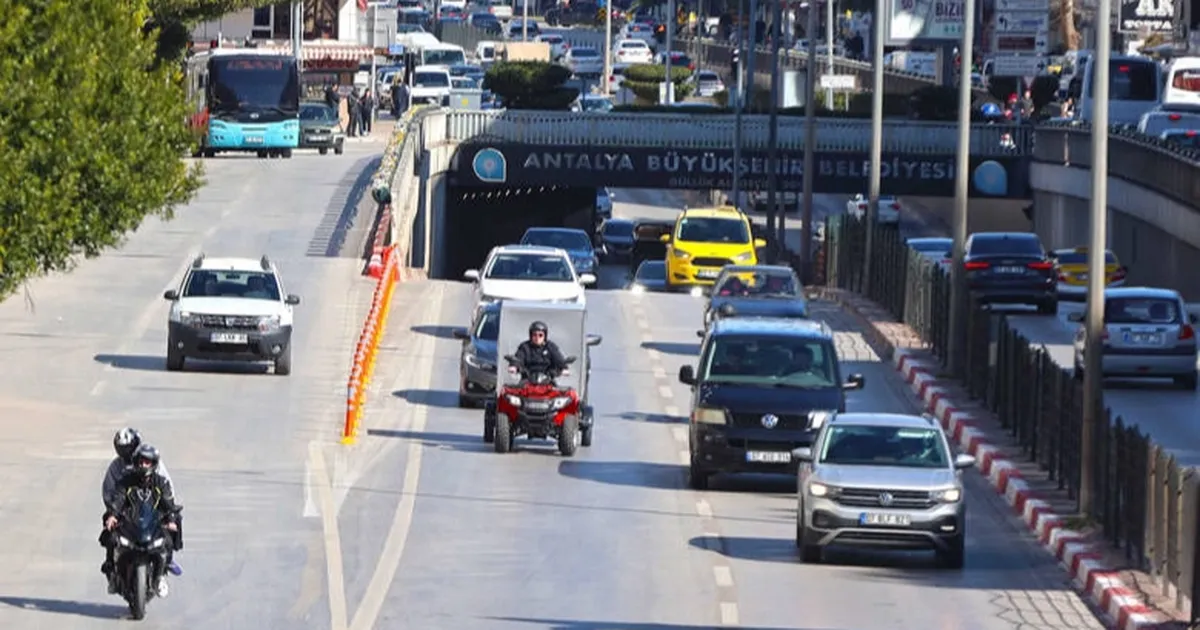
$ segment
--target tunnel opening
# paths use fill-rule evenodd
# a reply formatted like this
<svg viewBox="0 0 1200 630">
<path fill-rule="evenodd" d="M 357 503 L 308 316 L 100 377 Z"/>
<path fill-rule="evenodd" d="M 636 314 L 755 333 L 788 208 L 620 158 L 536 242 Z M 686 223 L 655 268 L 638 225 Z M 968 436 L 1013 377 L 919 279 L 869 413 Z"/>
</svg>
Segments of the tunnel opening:
<svg viewBox="0 0 1200 630">
<path fill-rule="evenodd" d="M 460 280 L 466 270 L 479 268 L 484 262 L 489 251 L 496 246 L 518 243 L 529 227 L 566 227 L 584 230 L 594 239 L 596 223 L 596 188 L 556 186 L 515 188 L 491 187 L 471 187 L 447 185 L 445 209 L 444 236 L 440 240 L 443 250 L 438 279 Z"/>
</svg>

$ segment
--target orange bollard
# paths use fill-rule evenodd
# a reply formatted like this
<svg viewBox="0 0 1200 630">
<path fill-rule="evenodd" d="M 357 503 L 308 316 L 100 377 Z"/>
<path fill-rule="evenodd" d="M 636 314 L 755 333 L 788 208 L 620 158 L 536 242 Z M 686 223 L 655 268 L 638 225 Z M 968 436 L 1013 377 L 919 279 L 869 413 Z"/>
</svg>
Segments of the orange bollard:
<svg viewBox="0 0 1200 630">
<path fill-rule="evenodd" d="M 358 410 L 356 388 L 354 382 L 349 382 L 347 388 L 347 403 L 344 427 L 343 429 L 342 444 L 350 445 L 354 443 L 356 435 L 357 409 Z"/>
</svg>

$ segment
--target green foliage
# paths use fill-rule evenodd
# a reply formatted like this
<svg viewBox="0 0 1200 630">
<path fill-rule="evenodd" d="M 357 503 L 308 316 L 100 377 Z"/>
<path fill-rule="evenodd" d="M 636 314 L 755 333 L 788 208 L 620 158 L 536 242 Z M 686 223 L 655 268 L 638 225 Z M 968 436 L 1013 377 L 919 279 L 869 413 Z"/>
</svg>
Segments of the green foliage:
<svg viewBox="0 0 1200 630">
<path fill-rule="evenodd" d="M 485 76 L 486 87 L 500 98 L 508 109 L 525 110 L 566 110 L 579 95 L 579 90 L 562 86 L 571 77 L 571 72 L 564 67 L 546 62 L 522 60 L 524 61 L 498 62 L 490 67 Z"/>
<path fill-rule="evenodd" d="M 198 171 L 189 169 L 180 157 L 191 150 L 192 138 L 184 123 L 188 111 L 176 67 L 152 69 L 156 46 L 141 33 L 148 14 L 141 0 L 82 2 L 74 0 L 0 0 L 0 103 L 0 256 L 0 297 L 7 296 L 27 280 L 51 271 L 70 269 L 77 255 L 95 256 L 116 244 L 148 216 L 172 217 L 173 207 L 188 200 L 200 185 Z"/>
<path fill-rule="evenodd" d="M 630 89 L 639 99 L 647 103 L 659 103 L 659 86 L 666 78 L 666 69 L 665 65 L 649 64 L 638 64 L 627 67 L 623 76 L 622 87 Z M 675 97 L 678 101 L 690 95 L 693 89 L 693 85 L 685 82 L 693 74 L 687 67 L 671 66 L 671 78 L 675 86 Z"/>
<path fill-rule="evenodd" d="M 721 90 L 713 94 L 712 99 L 717 106 L 726 107 L 730 106 L 730 93 L 726 90 Z"/>
</svg>

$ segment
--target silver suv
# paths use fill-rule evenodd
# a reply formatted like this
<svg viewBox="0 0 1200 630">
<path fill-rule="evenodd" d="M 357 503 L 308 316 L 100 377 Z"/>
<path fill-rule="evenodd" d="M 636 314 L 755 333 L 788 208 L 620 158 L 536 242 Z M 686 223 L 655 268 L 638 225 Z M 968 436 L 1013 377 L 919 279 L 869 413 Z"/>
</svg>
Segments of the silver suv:
<svg viewBox="0 0 1200 630">
<path fill-rule="evenodd" d="M 820 563 L 824 548 L 832 544 L 897 549 L 934 549 L 942 567 L 963 568 L 966 514 L 960 470 L 973 466 L 976 460 L 968 455 L 953 455 L 941 427 L 933 417 L 897 414 L 812 412 L 808 424 L 818 431 L 811 448 L 794 449 L 793 458 L 799 462 L 796 543 L 803 562 Z"/>
</svg>

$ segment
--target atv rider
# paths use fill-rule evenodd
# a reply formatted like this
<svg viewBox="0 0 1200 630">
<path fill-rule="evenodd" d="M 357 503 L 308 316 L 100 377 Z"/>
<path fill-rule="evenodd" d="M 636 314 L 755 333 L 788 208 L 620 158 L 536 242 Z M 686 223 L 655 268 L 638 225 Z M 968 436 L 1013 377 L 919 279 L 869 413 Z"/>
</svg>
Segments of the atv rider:
<svg viewBox="0 0 1200 630">
<path fill-rule="evenodd" d="M 542 373 L 555 378 L 569 373 L 567 362 L 556 344 L 548 339 L 548 327 L 543 321 L 534 321 L 529 328 L 529 339 L 521 343 L 513 356 L 529 374 Z M 519 372 L 517 366 L 509 366 L 509 371 L 513 373 Z"/>
<path fill-rule="evenodd" d="M 133 464 L 118 484 L 117 500 L 110 507 L 111 513 L 105 520 L 104 527 L 109 539 L 113 538 L 120 521 L 119 516 L 124 514 L 129 505 L 131 493 L 136 489 L 150 489 L 154 497 L 154 507 L 159 513 L 163 527 L 162 535 L 165 539 L 166 565 L 173 566 L 173 552 L 178 549 L 177 543 L 179 539 L 174 534 L 179 531 L 178 516 L 182 508 L 176 503 L 170 482 L 159 470 L 161 458 L 158 450 L 149 444 L 143 442 L 132 455 Z M 155 588 L 158 598 L 165 598 L 170 594 L 164 571 L 163 575 L 156 576 Z M 110 593 L 116 593 L 114 581 L 110 571 L 109 576 Z"/>
<path fill-rule="evenodd" d="M 130 471 L 134 463 L 134 453 L 142 443 L 141 435 L 135 428 L 127 427 L 120 430 L 114 435 L 113 444 L 117 455 L 109 464 L 102 485 L 102 497 L 106 510 L 102 517 L 102 523 L 107 523 L 109 518 L 116 513 L 113 507 L 118 500 L 122 498 L 121 482 Z M 100 542 L 106 549 L 106 557 L 101 569 L 102 573 L 107 576 L 111 574 L 115 542 L 106 530 L 101 534 Z M 174 496 L 173 482 L 165 465 L 159 461 L 156 472 L 162 477 Z M 115 586 L 110 578 L 109 583 L 110 594 L 114 592 Z M 179 567 L 171 565 L 172 572 L 178 573 Z"/>
</svg>

